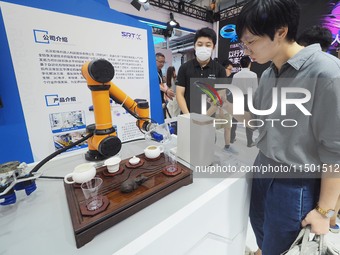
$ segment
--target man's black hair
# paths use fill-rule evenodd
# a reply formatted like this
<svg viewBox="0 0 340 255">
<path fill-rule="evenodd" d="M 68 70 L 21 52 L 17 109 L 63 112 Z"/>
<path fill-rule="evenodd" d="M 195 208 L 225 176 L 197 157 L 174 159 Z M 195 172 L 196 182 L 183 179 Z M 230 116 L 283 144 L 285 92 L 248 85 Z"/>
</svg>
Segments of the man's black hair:
<svg viewBox="0 0 340 255">
<path fill-rule="evenodd" d="M 159 52 L 157 52 L 155 56 L 157 57 L 155 58 L 160 57 L 166 58 L 165 57 L 165 55 L 163 53 Z"/>
<path fill-rule="evenodd" d="M 275 32 L 279 29 L 284 27 L 288 27 L 288 30 L 286 38 L 289 41 L 295 41 L 298 27 L 299 24 L 300 10 L 299 6 L 295 0 L 251 0 L 246 3 L 243 7 L 237 19 L 236 28 L 236 33 L 240 39 L 245 29 L 247 29 L 253 34 L 259 36 L 263 36 L 268 35 L 272 41 L 274 38 Z"/>
<path fill-rule="evenodd" d="M 243 56 L 240 60 L 240 66 L 243 68 L 247 68 L 251 62 L 251 60 L 249 56 Z"/>
<path fill-rule="evenodd" d="M 195 44 L 199 37 L 206 37 L 211 39 L 213 43 L 214 47 L 216 45 L 217 37 L 217 36 L 214 30 L 210 28 L 206 27 L 204 28 L 200 28 L 202 29 L 197 30 L 194 38 L 194 44 Z"/>
<path fill-rule="evenodd" d="M 171 83 L 171 78 L 173 78 L 173 75 L 175 71 L 175 67 L 174 66 L 170 66 L 167 68 L 166 77 L 166 83 L 169 88 L 171 88 L 172 84 Z"/>
<path fill-rule="evenodd" d="M 298 38 L 297 42 L 301 45 L 306 46 L 316 43 L 319 43 L 323 51 L 326 51 L 330 46 L 333 40 L 331 31 L 328 29 L 318 25 L 314 25 L 314 26 L 308 28 L 303 31 Z"/>
<path fill-rule="evenodd" d="M 228 59 L 227 59 L 223 61 L 222 66 L 226 68 L 230 65 L 234 66 L 233 65 L 233 63 Z"/>
</svg>

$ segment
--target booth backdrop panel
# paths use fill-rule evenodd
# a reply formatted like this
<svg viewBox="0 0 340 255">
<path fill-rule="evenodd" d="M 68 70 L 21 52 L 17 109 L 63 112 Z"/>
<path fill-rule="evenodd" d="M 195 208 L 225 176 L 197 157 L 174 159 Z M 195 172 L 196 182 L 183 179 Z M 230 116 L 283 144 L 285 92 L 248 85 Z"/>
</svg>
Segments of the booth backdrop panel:
<svg viewBox="0 0 340 255">
<path fill-rule="evenodd" d="M 299 23 L 298 34 L 299 34 L 306 28 L 313 25 L 321 25 L 331 30 L 333 37 L 333 43 L 329 50 L 330 53 L 336 56 L 340 46 L 340 21 L 339 17 L 340 13 L 340 3 L 336 0 L 316 0 L 312 1 L 308 0 L 298 0 L 301 10 L 300 25 Z M 229 58 L 234 64 L 233 72 L 239 71 L 239 60 L 244 54 L 243 50 L 240 49 L 239 44 L 239 39 L 236 34 L 236 24 L 237 16 L 219 22 L 218 53 L 220 63 Z M 259 78 L 262 73 L 269 65 L 269 63 L 261 65 L 257 63 L 252 63 L 251 70 L 257 73 Z"/>
<path fill-rule="evenodd" d="M 3 106 L 0 110 L 0 135 L 1 139 L 0 144 L 0 163 L 19 159 L 17 154 L 20 152 L 20 158 L 25 161 L 31 162 L 33 158 L 30 146 L 21 104 L 13 68 L 12 61 L 6 36 L 2 15 L 0 17 L 0 52 L 1 56 L 0 67 L 2 78 L 0 89 L 0 95 Z M 1 8 L 0 13 L 1 15 Z"/>
<path fill-rule="evenodd" d="M 243 55 L 244 57 L 244 51 L 240 47 L 240 42 L 238 37 L 236 33 L 236 23 L 237 17 L 233 17 L 219 22 L 218 49 L 218 54 L 220 63 L 223 63 L 227 58 L 232 62 L 234 67 L 233 69 L 233 73 L 237 73 L 240 69 L 240 60 Z M 269 65 L 269 63 L 265 64 L 259 64 L 255 62 L 251 66 L 251 70 L 255 72 L 260 77 L 262 73 Z"/>
<path fill-rule="evenodd" d="M 335 56 L 339 56 L 338 55 L 337 51 L 339 51 L 340 43 L 340 1 L 336 0 L 314 0 L 316 1 L 299 0 L 302 11 L 298 33 L 299 34 L 308 27 L 315 25 L 320 25 L 330 30 L 332 34 L 333 40 L 331 45 L 327 52 Z"/>
<path fill-rule="evenodd" d="M 152 118 L 159 123 L 163 122 L 159 89 L 157 77 L 151 28 L 127 16 L 92 1 L 61 1 L 56 2 L 42 1 L 1 1 L 0 47 L 3 58 L 1 63 L 6 86 L 1 86 L 0 91 L 4 106 L 1 110 L 0 131 L 5 138 L 1 144 L 1 163 L 12 160 L 31 162 L 40 160 L 56 150 L 79 139 L 84 132 L 86 125 L 94 123 L 93 111 L 88 110 L 92 106 L 91 94 L 79 70 L 84 62 L 99 58 L 105 58 L 114 65 L 116 72 L 113 82 L 132 98 L 144 98 L 150 101 Z M 115 103 L 111 102 L 113 124 L 117 129 L 118 135 L 123 142 L 143 137 L 135 125 L 136 120 Z M 86 148 L 86 143 L 75 149 Z"/>
</svg>

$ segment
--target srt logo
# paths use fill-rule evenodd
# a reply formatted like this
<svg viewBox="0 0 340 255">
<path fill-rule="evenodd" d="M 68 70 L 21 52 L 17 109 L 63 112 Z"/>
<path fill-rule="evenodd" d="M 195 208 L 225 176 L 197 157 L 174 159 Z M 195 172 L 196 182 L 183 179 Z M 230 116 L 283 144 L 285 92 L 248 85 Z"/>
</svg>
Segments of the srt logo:
<svg viewBox="0 0 340 255">
<path fill-rule="evenodd" d="M 124 38 L 130 39 L 141 40 L 141 34 L 132 33 L 128 32 L 121 32 L 123 38 Z"/>
</svg>

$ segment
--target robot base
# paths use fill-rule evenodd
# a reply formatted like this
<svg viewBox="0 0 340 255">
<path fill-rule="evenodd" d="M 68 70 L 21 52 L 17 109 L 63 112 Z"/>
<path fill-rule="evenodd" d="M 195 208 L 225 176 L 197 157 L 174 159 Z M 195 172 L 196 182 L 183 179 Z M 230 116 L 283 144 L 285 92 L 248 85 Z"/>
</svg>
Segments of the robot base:
<svg viewBox="0 0 340 255">
<path fill-rule="evenodd" d="M 104 160 L 110 157 L 111 156 L 104 156 L 97 151 L 95 150 L 91 150 L 87 151 L 85 155 L 85 159 L 89 161 L 99 161 Z"/>
</svg>

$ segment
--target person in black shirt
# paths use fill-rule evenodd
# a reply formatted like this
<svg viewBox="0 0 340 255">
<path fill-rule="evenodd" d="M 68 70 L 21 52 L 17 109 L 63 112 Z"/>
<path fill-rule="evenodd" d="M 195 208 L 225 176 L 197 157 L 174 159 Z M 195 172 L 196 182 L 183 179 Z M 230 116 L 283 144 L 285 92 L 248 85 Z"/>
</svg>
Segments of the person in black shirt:
<svg viewBox="0 0 340 255">
<path fill-rule="evenodd" d="M 308 28 L 304 30 L 300 36 L 298 37 L 297 41 L 300 45 L 305 46 L 305 47 L 315 43 L 319 43 L 322 49 L 322 51 L 326 52 L 331 45 L 333 40 L 332 34 L 330 30 L 326 28 L 322 27 L 318 25 L 314 25 L 314 26 Z"/>
<path fill-rule="evenodd" d="M 227 78 L 231 78 L 229 79 L 233 78 L 234 73 L 232 73 L 233 65 L 233 64 L 229 59 L 225 59 L 227 60 L 223 61 L 222 65 L 223 65 L 226 71 L 226 74 Z"/>
<path fill-rule="evenodd" d="M 190 82 L 190 78 L 207 78 L 211 79 L 222 78 L 226 78 L 226 72 L 223 66 L 217 62 L 211 59 L 212 52 L 215 48 L 217 37 L 215 31 L 210 28 L 206 27 L 201 29 L 196 32 L 194 40 L 194 46 L 196 58 L 188 61 L 180 66 L 177 77 L 176 84 L 176 96 L 178 104 L 183 114 L 190 112 Z M 197 112 L 196 109 L 191 109 L 193 111 Z"/>
<path fill-rule="evenodd" d="M 173 90 L 168 88 L 163 80 L 163 78 L 162 69 L 165 63 L 165 57 L 163 53 L 158 52 L 157 54 L 156 52 L 156 65 L 157 67 L 158 77 L 160 89 L 162 104 L 164 119 L 166 115 L 165 97 L 164 94 L 171 100 L 175 95 L 173 91 Z"/>
</svg>

